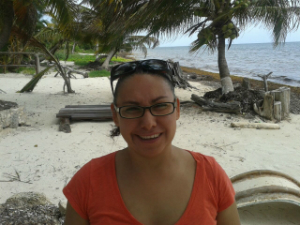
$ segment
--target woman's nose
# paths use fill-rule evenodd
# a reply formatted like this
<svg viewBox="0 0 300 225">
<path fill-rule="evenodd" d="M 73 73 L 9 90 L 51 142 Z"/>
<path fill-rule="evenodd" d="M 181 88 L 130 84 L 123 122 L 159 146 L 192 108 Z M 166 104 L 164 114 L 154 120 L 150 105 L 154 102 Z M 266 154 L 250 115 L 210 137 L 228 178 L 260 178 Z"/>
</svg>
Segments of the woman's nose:
<svg viewBox="0 0 300 225">
<path fill-rule="evenodd" d="M 145 109 L 144 115 L 140 118 L 142 127 L 148 130 L 149 130 L 156 126 L 156 117 L 151 114 L 150 109 Z"/>
</svg>

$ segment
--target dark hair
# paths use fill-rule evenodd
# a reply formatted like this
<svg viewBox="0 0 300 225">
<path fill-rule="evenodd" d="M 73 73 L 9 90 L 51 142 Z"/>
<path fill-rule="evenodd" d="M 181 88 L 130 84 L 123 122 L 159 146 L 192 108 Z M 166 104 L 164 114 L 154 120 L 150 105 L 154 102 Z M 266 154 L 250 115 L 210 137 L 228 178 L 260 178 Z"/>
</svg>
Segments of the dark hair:
<svg viewBox="0 0 300 225">
<path fill-rule="evenodd" d="M 113 102 L 116 106 L 116 101 L 118 96 L 119 90 L 125 80 L 136 75 L 148 75 L 160 77 L 164 79 L 170 88 L 170 89 L 174 96 L 175 99 L 176 97 L 173 83 L 166 75 L 158 73 L 153 73 L 145 72 L 137 70 L 133 73 L 125 76 L 120 77 L 117 82 L 114 93 L 113 94 Z M 110 132 L 110 137 L 120 136 L 120 128 L 118 127 L 114 127 Z"/>
</svg>

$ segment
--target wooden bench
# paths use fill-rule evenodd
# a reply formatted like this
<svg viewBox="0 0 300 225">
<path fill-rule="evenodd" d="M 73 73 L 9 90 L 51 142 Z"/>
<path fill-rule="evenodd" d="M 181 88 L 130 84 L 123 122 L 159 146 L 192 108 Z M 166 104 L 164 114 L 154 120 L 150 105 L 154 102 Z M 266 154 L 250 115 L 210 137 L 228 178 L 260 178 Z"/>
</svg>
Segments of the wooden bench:
<svg viewBox="0 0 300 225">
<path fill-rule="evenodd" d="M 66 105 L 65 108 L 60 109 L 58 114 L 56 114 L 56 118 L 60 118 L 60 119 L 59 131 L 62 131 L 66 133 L 70 133 L 71 132 L 70 123 L 71 121 L 88 120 L 107 121 L 111 121 L 112 119 L 112 114 L 111 112 L 110 105 Z"/>
</svg>

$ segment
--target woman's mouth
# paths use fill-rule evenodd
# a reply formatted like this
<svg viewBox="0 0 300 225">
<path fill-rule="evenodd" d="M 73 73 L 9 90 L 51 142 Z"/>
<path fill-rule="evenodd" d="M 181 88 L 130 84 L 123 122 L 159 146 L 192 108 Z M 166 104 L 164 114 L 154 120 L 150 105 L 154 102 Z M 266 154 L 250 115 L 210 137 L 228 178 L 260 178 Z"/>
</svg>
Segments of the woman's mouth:
<svg viewBox="0 0 300 225">
<path fill-rule="evenodd" d="M 160 134 L 154 134 L 156 135 L 146 136 L 138 136 L 142 139 L 147 140 L 154 139 L 160 136 Z"/>
</svg>

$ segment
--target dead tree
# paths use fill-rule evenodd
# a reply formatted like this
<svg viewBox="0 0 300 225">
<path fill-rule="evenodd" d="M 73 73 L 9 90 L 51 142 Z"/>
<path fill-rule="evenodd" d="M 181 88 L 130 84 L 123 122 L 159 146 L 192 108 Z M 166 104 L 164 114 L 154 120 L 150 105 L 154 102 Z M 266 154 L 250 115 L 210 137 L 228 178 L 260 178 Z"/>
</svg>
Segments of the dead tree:
<svg viewBox="0 0 300 225">
<path fill-rule="evenodd" d="M 268 87 L 267 80 L 271 75 L 273 72 L 271 72 L 266 75 L 257 75 L 263 79 L 265 91 L 266 93 L 268 91 Z"/>
<path fill-rule="evenodd" d="M 190 88 L 197 89 L 197 88 L 190 85 L 188 81 L 183 77 L 183 73 L 180 66 L 179 67 L 179 62 L 173 62 L 169 60 L 169 62 L 168 60 L 169 65 L 173 71 L 172 80 L 174 86 L 177 87 L 185 89 Z"/>
</svg>

